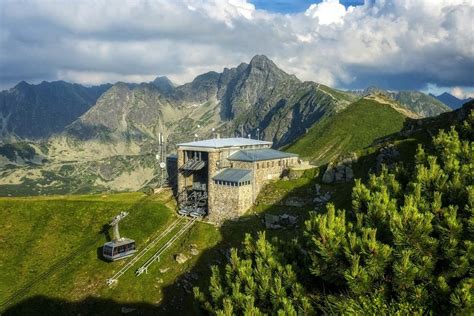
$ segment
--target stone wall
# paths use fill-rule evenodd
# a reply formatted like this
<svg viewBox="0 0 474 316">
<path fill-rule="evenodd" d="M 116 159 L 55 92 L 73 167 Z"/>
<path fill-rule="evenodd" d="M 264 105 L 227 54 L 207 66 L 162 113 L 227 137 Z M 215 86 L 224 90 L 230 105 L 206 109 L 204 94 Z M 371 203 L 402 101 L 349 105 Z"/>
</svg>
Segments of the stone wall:
<svg viewBox="0 0 474 316">
<path fill-rule="evenodd" d="M 213 194 L 215 198 L 209 211 L 208 219 L 213 222 L 217 223 L 221 223 L 229 219 L 236 219 L 245 213 L 253 204 L 251 192 L 252 188 L 252 185 L 239 186 L 217 185 L 213 184 Z"/>
<path fill-rule="evenodd" d="M 217 186 L 212 179 L 218 172 L 218 168 L 217 163 L 220 159 L 220 152 L 209 152 L 208 169 L 208 214 L 211 218 L 216 209 L 215 205 L 218 200 L 218 195 L 216 191 Z"/>
<path fill-rule="evenodd" d="M 179 168 L 184 164 L 184 151 L 182 150 L 178 150 L 177 153 L 177 178 L 177 192 L 178 194 L 184 190 L 185 186 L 185 177 L 179 172 Z"/>
<path fill-rule="evenodd" d="M 252 194 L 252 187 L 253 187 L 252 183 L 249 185 L 247 185 L 239 187 L 239 209 L 238 207 L 239 212 L 239 216 L 243 215 L 253 204 L 254 202 Z"/>
</svg>

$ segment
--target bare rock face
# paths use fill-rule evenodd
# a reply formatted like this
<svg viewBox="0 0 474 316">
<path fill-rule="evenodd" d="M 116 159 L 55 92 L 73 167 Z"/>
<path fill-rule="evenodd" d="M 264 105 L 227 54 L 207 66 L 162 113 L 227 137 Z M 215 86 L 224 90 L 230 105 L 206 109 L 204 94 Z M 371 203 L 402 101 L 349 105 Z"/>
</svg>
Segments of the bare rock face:
<svg viewBox="0 0 474 316">
<path fill-rule="evenodd" d="M 329 184 L 334 183 L 342 183 L 351 181 L 353 179 L 354 175 L 352 168 L 352 163 L 357 161 L 357 156 L 353 153 L 351 156 L 343 159 L 338 162 L 333 162 L 329 163 L 325 172 L 322 178 L 323 183 Z"/>
<path fill-rule="evenodd" d="M 324 184 L 325 183 L 330 184 L 328 183 L 333 183 L 335 179 L 335 170 L 334 170 L 332 165 L 330 164 L 329 164 L 326 170 L 323 175 L 323 176 L 322 180 Z"/>
<path fill-rule="evenodd" d="M 385 146 L 380 149 L 379 153 L 376 158 L 376 164 L 375 168 L 378 173 L 382 169 L 382 165 L 384 165 L 389 169 L 390 169 L 394 168 L 395 164 L 399 158 L 400 154 L 393 144 L 388 144 L 390 145 Z"/>
<path fill-rule="evenodd" d="M 190 245 L 190 249 L 189 251 L 192 256 L 195 256 L 199 254 L 199 251 L 196 244 L 192 244 Z"/>
<path fill-rule="evenodd" d="M 175 260 L 180 264 L 182 264 L 189 260 L 189 256 L 188 258 L 185 254 L 181 253 L 180 253 L 175 256 Z"/>
</svg>

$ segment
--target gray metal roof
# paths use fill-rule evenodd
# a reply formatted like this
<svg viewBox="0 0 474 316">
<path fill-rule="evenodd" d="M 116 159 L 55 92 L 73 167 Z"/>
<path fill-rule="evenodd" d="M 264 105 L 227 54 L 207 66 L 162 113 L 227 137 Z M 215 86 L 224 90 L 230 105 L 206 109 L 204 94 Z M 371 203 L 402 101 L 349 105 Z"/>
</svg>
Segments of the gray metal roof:
<svg viewBox="0 0 474 316">
<path fill-rule="evenodd" d="M 254 162 L 256 161 L 271 160 L 289 158 L 294 157 L 298 157 L 298 155 L 292 153 L 288 153 L 268 148 L 263 149 L 241 150 L 233 154 L 228 158 L 229 160 L 238 161 Z"/>
<path fill-rule="evenodd" d="M 225 169 L 215 176 L 214 175 L 213 180 L 220 181 L 224 181 L 241 183 L 242 182 L 251 181 L 252 179 L 252 171 L 250 170 L 244 169 L 240 169 L 228 168 L 230 169 Z"/>
<path fill-rule="evenodd" d="M 196 147 L 213 148 L 236 147 L 242 146 L 265 145 L 272 145 L 272 142 L 258 140 L 246 138 L 217 138 L 215 139 L 211 139 L 192 142 L 178 144 L 178 146 L 183 147 Z"/>
</svg>

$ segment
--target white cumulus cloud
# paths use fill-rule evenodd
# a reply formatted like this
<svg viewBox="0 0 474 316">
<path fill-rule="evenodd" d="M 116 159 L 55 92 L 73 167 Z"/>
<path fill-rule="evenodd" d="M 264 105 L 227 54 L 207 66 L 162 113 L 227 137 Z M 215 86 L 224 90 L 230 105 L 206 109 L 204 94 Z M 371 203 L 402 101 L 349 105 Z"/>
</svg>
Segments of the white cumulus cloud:
<svg viewBox="0 0 474 316">
<path fill-rule="evenodd" d="M 313 4 L 306 10 L 305 15 L 313 18 L 317 18 L 320 25 L 326 25 L 334 23 L 343 23 L 343 19 L 346 14 L 346 7 L 340 3 L 339 0 L 323 0 L 322 2 L 317 4 Z M 347 11 L 351 11 L 353 7 L 350 7 Z"/>
</svg>

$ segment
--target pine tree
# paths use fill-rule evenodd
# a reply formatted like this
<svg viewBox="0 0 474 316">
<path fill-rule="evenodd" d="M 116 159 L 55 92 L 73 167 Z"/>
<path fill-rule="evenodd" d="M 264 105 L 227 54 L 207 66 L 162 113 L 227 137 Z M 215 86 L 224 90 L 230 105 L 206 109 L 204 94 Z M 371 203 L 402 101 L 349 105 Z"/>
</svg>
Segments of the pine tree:
<svg viewBox="0 0 474 316">
<path fill-rule="evenodd" d="M 274 244 L 278 241 L 271 243 L 266 239 L 265 233 L 259 233 L 257 240 L 246 234 L 243 250 L 240 257 L 236 249 L 232 249 L 230 261 L 225 267 L 225 271 L 221 271 L 217 266 L 213 266 L 208 295 L 204 294 L 199 288 L 194 288 L 195 297 L 200 301 L 208 312 L 218 315 L 233 315 L 237 314 L 254 315 L 274 314 L 283 315 L 305 315 L 312 314 L 313 310 L 309 300 L 297 278 L 292 266 L 286 262 L 283 256 Z"/>
<path fill-rule="evenodd" d="M 382 168 L 380 175 L 371 175 L 366 184 L 357 179 L 353 188 L 351 210 L 338 210 L 330 203 L 325 213 L 311 213 L 300 239 L 285 243 L 275 240 L 269 242 L 261 232 L 256 240 L 247 234 L 241 252 L 233 249 L 230 261 L 223 271 L 214 266 L 207 294 L 195 287 L 195 296 L 206 310 L 217 315 L 247 314 L 252 315 L 271 314 L 286 315 L 311 314 L 316 309 L 328 314 L 373 315 L 474 314 L 474 143 L 474 110 L 462 124 L 440 133 L 433 138 L 432 146 L 424 147 L 420 145 L 413 160 L 414 166 L 399 166 L 392 171 Z M 298 281 L 309 275 L 312 279 L 307 283 L 319 285 L 305 288 Z"/>
<path fill-rule="evenodd" d="M 311 272 L 317 281 L 323 282 L 329 287 L 336 286 L 343 295 L 330 295 L 325 298 L 323 309 L 342 314 L 352 309 L 355 313 L 372 313 L 374 305 L 390 314 L 395 311 L 392 306 L 411 313 L 421 313 L 425 310 L 460 313 L 473 312 L 473 299 L 474 289 L 472 280 L 474 259 L 473 245 L 474 209 L 474 147 L 471 138 L 461 138 L 466 135 L 472 135 L 472 113 L 460 128 L 462 137 L 454 127 L 447 132 L 441 131 L 433 140 L 433 149 L 430 153 L 420 146 L 415 157 L 415 166 L 407 179 L 408 170 L 400 168 L 391 173 L 384 168 L 379 176 L 372 175 L 366 185 L 357 180 L 353 190 L 351 219 L 342 211 L 335 212 L 333 205 L 328 206 L 326 214 L 313 214 L 306 224 L 305 235 Z"/>
</svg>

